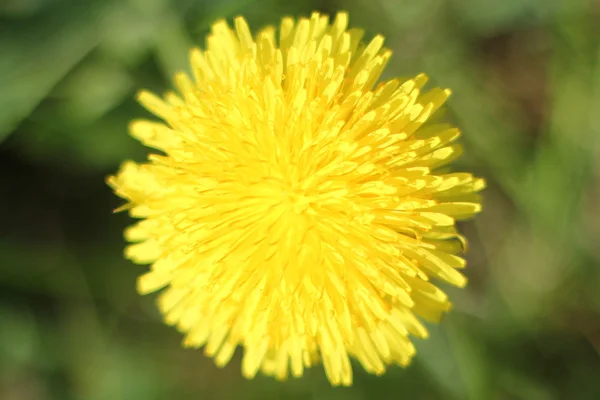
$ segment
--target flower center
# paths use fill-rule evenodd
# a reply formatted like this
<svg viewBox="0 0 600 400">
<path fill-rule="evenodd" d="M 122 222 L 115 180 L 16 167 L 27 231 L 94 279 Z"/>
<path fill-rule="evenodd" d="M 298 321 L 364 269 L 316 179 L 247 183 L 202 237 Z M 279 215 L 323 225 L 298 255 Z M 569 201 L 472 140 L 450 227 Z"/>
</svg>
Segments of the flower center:
<svg viewBox="0 0 600 400">
<path fill-rule="evenodd" d="M 307 196 L 301 190 L 291 190 L 286 192 L 286 196 L 285 200 L 286 202 L 296 214 L 304 214 L 310 207 L 311 199 Z"/>
</svg>

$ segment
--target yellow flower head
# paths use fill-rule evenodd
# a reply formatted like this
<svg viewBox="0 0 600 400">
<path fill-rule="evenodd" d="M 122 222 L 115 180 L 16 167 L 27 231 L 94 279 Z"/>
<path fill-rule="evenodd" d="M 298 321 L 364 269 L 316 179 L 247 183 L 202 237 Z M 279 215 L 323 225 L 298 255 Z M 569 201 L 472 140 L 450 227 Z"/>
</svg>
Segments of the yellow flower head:
<svg viewBox="0 0 600 400">
<path fill-rule="evenodd" d="M 150 271 L 139 278 L 138 289 L 143 295 L 163 288 L 158 304 L 167 321 L 185 334 L 185 346 L 201 347 L 220 367 L 228 363 L 238 345 L 243 347 L 242 375 L 252 379 L 259 370 L 280 379 L 299 375 L 320 360 L 332 385 L 352 385 L 351 356 L 369 372 L 381 375 L 389 364 L 407 365 L 416 351 L 408 335 L 424 338 L 428 333 L 416 316 L 435 321 L 451 307 L 446 294 L 429 281 L 431 277 L 462 287 L 467 281 L 458 270 L 466 265 L 460 255 L 466 242 L 455 230 L 455 221 L 480 212 L 479 192 L 485 183 L 467 173 L 435 173 L 438 168 L 459 156 L 458 130 L 444 124 L 425 124 L 451 93 L 443 89 L 421 90 L 427 79 L 423 74 L 406 81 L 392 80 L 375 85 L 391 54 L 380 35 L 362 45 L 363 30 L 347 29 L 348 15 L 340 12 L 331 24 L 328 17 L 315 13 L 308 19 L 283 18 L 279 31 L 269 26 L 253 37 L 244 18 L 235 18 L 235 30 L 222 21 L 213 24 L 205 52 L 195 48 L 191 53 L 193 80 L 181 72 L 174 79 L 179 94 L 168 93 L 164 100 L 144 91 L 138 97 L 143 105 L 166 122 L 136 121 L 131 124 L 131 135 L 158 151 L 144 164 L 127 163 L 108 181 L 118 195 L 126 199 L 132 216 L 143 219 L 125 232 L 131 244 L 125 255 L 136 263 L 151 264 Z"/>
</svg>

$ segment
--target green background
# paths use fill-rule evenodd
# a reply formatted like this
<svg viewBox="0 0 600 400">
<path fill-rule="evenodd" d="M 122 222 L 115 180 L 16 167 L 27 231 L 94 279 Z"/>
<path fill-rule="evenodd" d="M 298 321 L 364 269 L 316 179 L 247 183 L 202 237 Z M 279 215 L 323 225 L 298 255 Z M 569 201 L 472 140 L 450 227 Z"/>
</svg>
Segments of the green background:
<svg viewBox="0 0 600 400">
<path fill-rule="evenodd" d="M 0 400 L 74 399 L 89 400 L 216 399 L 528 399 L 600 399 L 600 28 L 600 1 L 561 0 L 354 0 L 350 1 L 222 0 L 1 0 L 0 11 Z M 417 342 L 418 356 L 408 369 L 393 368 L 383 377 L 370 376 L 356 366 L 353 388 L 330 388 L 320 367 L 311 369 L 306 377 L 281 384 L 263 376 L 248 382 L 240 376 L 240 353 L 225 369 L 219 369 L 199 351 L 181 349 L 179 333 L 161 323 L 152 296 L 137 296 L 134 279 L 145 269 L 124 260 L 122 230 L 130 221 L 126 214 L 111 214 L 120 203 L 103 181 L 125 158 L 143 159 L 146 151 L 126 133 L 129 119 L 149 115 L 132 100 L 137 89 L 168 90 L 172 73 L 186 67 L 188 49 L 194 42 L 202 45 L 212 20 L 244 14 L 253 28 L 277 23 L 283 15 L 307 15 L 314 9 L 332 14 L 339 9 L 349 10 L 351 25 L 365 27 L 369 36 L 383 32 L 394 55 L 383 78 L 428 72 L 434 85 L 453 88 L 447 116 L 462 129 L 466 153 L 456 168 L 472 171 L 488 180 L 482 215 L 460 227 L 470 240 L 467 290 L 447 288 L 457 307 L 439 326 L 431 326 L 431 339 Z"/>
</svg>

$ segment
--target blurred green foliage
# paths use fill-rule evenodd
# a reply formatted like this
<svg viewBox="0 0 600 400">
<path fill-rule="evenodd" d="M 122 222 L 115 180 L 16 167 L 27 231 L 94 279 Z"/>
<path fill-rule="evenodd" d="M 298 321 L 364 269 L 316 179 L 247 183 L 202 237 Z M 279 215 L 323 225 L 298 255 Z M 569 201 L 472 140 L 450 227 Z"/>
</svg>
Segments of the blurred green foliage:
<svg viewBox="0 0 600 400">
<path fill-rule="evenodd" d="M 600 399 L 600 128 L 600 2 L 589 0 L 342 0 L 290 2 L 282 0 L 3 0 L 0 4 L 0 378 L 0 400 L 73 399 L 370 399 Z M 126 215 L 110 214 L 119 203 L 103 182 L 126 158 L 141 159 L 146 151 L 125 132 L 129 119 L 147 115 L 133 100 L 136 89 L 146 88 L 160 92 L 169 89 L 171 73 L 186 68 L 188 48 L 194 43 L 201 44 L 212 20 L 244 14 L 254 28 L 278 22 L 282 15 L 306 15 L 315 9 L 332 14 L 341 8 L 350 11 L 352 25 L 365 27 L 370 35 L 383 32 L 394 55 L 384 78 L 428 72 L 434 84 L 454 89 L 447 115 L 463 129 L 466 152 L 459 165 L 488 179 L 483 215 L 461 227 L 471 240 L 467 273 L 471 282 L 466 290 L 447 289 L 456 302 L 455 311 L 431 329 L 431 339 L 418 343 L 419 354 L 408 370 L 392 369 L 382 377 L 369 376 L 357 367 L 353 389 L 331 389 L 319 367 L 311 370 L 306 377 L 281 384 L 263 376 L 249 382 L 240 377 L 239 357 L 220 370 L 199 351 L 181 349 L 179 334 L 161 323 L 151 296 L 141 297 L 135 293 L 135 277 L 144 269 L 122 259 L 122 229 L 129 221 Z"/>
</svg>

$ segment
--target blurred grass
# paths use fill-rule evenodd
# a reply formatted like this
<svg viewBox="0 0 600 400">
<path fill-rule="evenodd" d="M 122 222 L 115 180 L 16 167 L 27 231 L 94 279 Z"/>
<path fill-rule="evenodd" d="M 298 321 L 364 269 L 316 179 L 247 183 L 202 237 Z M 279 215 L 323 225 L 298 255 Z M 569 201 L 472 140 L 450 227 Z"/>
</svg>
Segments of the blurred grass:
<svg viewBox="0 0 600 400">
<path fill-rule="evenodd" d="M 600 21 L 600 3 L 581 0 L 524 0 L 467 2 L 458 0 L 367 0 L 286 2 L 282 0 L 125 0 L 5 0 L 0 5 L 0 229 L 0 399 L 277 399 L 354 399 L 403 397 L 421 399 L 600 399 L 600 255 L 597 244 L 600 239 L 600 44 L 597 26 Z M 280 384 L 263 377 L 247 382 L 239 376 L 239 357 L 221 370 L 199 352 L 179 348 L 180 335 L 161 323 L 151 298 L 135 295 L 135 278 L 142 269 L 122 259 L 122 229 L 128 222 L 127 216 L 110 214 L 118 203 L 103 181 L 126 158 L 141 159 L 145 151 L 125 133 L 128 120 L 146 114 L 132 99 L 136 90 L 144 87 L 161 93 L 169 88 L 172 72 L 186 68 L 187 48 L 201 44 L 212 20 L 245 14 L 253 28 L 278 22 L 282 15 L 305 15 L 316 9 L 331 13 L 342 8 L 350 11 L 352 25 L 365 27 L 370 35 L 382 32 L 394 54 L 385 76 L 405 76 L 427 71 L 433 83 L 453 89 L 448 114 L 464 132 L 465 154 L 458 164 L 488 179 L 483 215 L 462 227 L 471 240 L 468 290 L 448 289 L 457 307 L 439 326 L 431 326 L 431 339 L 417 343 L 419 355 L 410 369 L 392 369 L 382 377 L 371 377 L 357 367 L 353 389 L 331 389 L 319 367 L 302 379 Z"/>
</svg>

